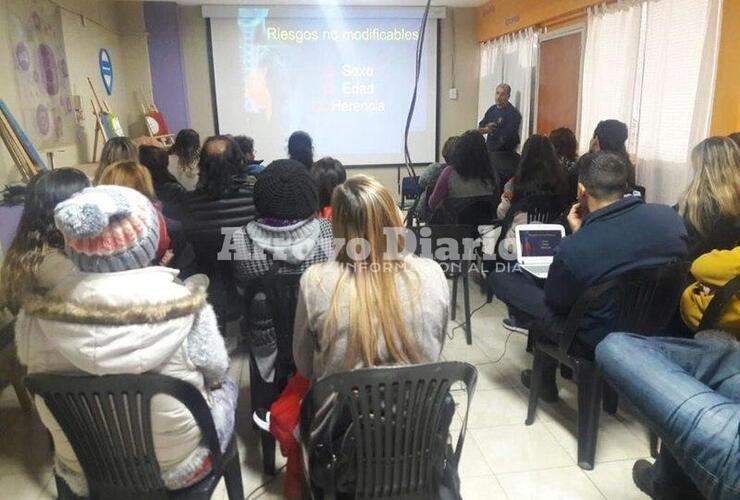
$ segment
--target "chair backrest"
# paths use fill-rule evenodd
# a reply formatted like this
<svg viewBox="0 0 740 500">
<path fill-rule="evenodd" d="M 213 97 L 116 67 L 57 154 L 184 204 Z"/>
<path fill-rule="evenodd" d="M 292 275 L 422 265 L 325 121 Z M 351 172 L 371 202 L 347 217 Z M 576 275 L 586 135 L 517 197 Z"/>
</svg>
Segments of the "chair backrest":
<svg viewBox="0 0 740 500">
<path fill-rule="evenodd" d="M 598 299 L 609 293 L 616 294 L 618 311 L 614 327 L 615 331 L 624 331 L 648 335 L 657 335 L 662 334 L 674 315 L 678 305 L 690 263 L 683 261 L 633 269 L 623 273 L 615 278 L 598 284 L 588 289 L 576 302 L 570 312 L 566 321 L 565 334 L 561 338 L 561 348 L 569 349 L 584 316 L 591 307 L 598 303 Z"/>
<path fill-rule="evenodd" d="M 410 228 L 415 240 L 415 245 L 413 249 L 407 248 L 407 250 L 413 250 L 415 254 L 429 258 L 434 258 L 437 262 L 454 263 L 462 261 L 473 261 L 475 257 L 473 243 L 479 236 L 477 226 L 461 224 L 417 226 Z M 408 247 L 412 243 L 411 238 L 407 236 L 406 241 Z"/>
<path fill-rule="evenodd" d="M 552 223 L 561 216 L 564 208 L 562 201 L 557 195 L 548 193 L 535 193 L 514 202 L 509 209 L 501 224 L 501 231 L 495 246 L 496 249 L 502 248 L 501 244 L 507 236 L 517 214 L 523 212 L 527 212 L 527 223 L 540 223 L 545 224 Z"/>
<path fill-rule="evenodd" d="M 489 224 L 496 218 L 496 211 L 497 203 L 494 195 L 486 195 L 484 196 L 478 196 L 459 198 L 451 198 L 446 200 L 443 205 L 442 215 L 443 223 L 450 224 L 484 225 Z"/>
<path fill-rule="evenodd" d="M 740 274 L 729 281 L 721 288 L 715 292 L 714 296 L 702 316 L 702 318 L 697 330 L 698 331 L 713 329 L 717 328 L 720 319 L 724 310 L 737 295 L 740 294 Z"/>
<path fill-rule="evenodd" d="M 277 358 L 275 368 L 275 380 L 280 388 L 284 386 L 290 376 L 295 370 L 292 347 L 294 321 L 300 286 L 301 272 L 279 272 L 278 267 L 273 264 L 271 272 L 249 282 L 249 288 L 256 292 L 263 292 L 266 296 L 267 302 L 269 306 L 277 339 Z M 250 302 L 251 297 L 247 297 Z"/>
<path fill-rule="evenodd" d="M 167 498 L 167 492 L 161 478 L 153 442 L 151 420 L 151 398 L 159 394 L 169 395 L 185 405 L 192 414 L 202 434 L 204 443 L 210 450 L 214 470 L 220 469 L 222 459 L 218 439 L 209 408 L 199 391 L 192 385 L 179 379 L 157 374 L 90 376 L 66 376 L 53 374 L 36 374 L 27 376 L 24 383 L 30 392 L 41 397 L 67 437 L 84 471 L 90 492 L 90 497 L 109 500 L 139 498 Z"/>
<path fill-rule="evenodd" d="M 452 385 L 462 382 L 466 385 L 468 410 L 473 396 L 477 379 L 477 369 L 468 363 L 456 362 L 435 363 L 395 367 L 361 369 L 329 376 L 312 385 L 301 406 L 300 431 L 302 448 L 307 477 L 312 478 L 312 458 L 317 452 L 324 456 L 337 458 L 348 447 L 339 445 L 346 439 L 334 439 L 337 435 L 352 439 L 354 444 L 344 461 L 353 467 L 355 498 L 382 498 L 427 499 L 435 497 L 435 472 L 441 469 L 446 456 L 449 429 L 442 428 L 446 408 L 452 403 L 448 397 Z M 447 458 L 453 467 L 458 465 L 466 432 L 468 411 L 466 410 L 458 440 L 452 456 Z M 325 496 L 330 498 L 336 472 L 333 466 L 338 460 L 330 460 L 327 465 L 329 478 L 325 486 Z M 343 418 L 348 412 L 351 416 L 351 424 Z"/>
</svg>

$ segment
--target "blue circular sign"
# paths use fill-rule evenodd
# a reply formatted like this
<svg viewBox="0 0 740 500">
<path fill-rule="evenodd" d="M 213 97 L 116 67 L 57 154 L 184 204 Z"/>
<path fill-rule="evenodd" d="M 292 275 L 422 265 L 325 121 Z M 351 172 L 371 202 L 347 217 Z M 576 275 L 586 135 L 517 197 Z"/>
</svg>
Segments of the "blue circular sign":
<svg viewBox="0 0 740 500">
<path fill-rule="evenodd" d="M 101 77 L 106 91 L 109 96 L 112 95 L 114 78 L 113 75 L 113 68 L 111 58 L 107 50 L 103 48 L 99 52 L 99 64 Z"/>
</svg>

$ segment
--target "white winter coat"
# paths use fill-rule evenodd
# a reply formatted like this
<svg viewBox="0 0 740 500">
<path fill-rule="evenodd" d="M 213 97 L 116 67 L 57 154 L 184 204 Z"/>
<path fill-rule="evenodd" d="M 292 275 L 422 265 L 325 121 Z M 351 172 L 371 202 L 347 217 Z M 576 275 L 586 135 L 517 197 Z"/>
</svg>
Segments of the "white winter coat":
<svg viewBox="0 0 740 500">
<path fill-rule="evenodd" d="M 161 266 L 112 273 L 72 273 L 45 294 L 27 297 L 16 321 L 16 341 L 19 359 L 31 373 L 43 372 L 70 374 L 84 373 L 98 375 L 155 372 L 178 378 L 191 383 L 209 400 L 208 384 L 221 381 L 228 367 L 228 358 L 213 311 L 201 290 L 192 290 L 175 281 L 178 271 Z M 152 425 L 155 449 L 164 481 L 168 487 L 178 486 L 201 465 L 208 452 L 200 446 L 201 434 L 190 412 L 170 396 L 156 396 L 152 402 Z M 58 471 L 77 493 L 86 489 L 80 465 L 68 441 L 41 398 L 35 398 L 41 419 L 53 436 Z"/>
</svg>

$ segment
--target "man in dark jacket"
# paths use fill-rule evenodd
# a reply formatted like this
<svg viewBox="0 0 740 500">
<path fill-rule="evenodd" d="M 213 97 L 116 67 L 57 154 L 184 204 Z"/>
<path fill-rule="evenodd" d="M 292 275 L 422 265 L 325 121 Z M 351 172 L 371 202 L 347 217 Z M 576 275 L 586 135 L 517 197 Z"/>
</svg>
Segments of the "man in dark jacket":
<svg viewBox="0 0 740 500">
<path fill-rule="evenodd" d="M 520 112 L 509 101 L 511 94 L 511 88 L 508 84 L 502 83 L 496 87 L 495 98 L 495 104 L 488 109 L 479 124 L 479 131 L 484 134 L 487 134 L 487 147 L 489 152 L 502 151 L 512 151 L 516 148 L 520 141 L 519 131 L 521 126 L 522 118 Z"/>
<path fill-rule="evenodd" d="M 578 201 L 571 209 L 567 219 L 573 233 L 562 240 L 544 282 L 522 272 L 494 274 L 491 280 L 496 295 L 509 306 L 515 322 L 526 327 L 536 320 L 554 321 L 567 315 L 578 298 L 591 286 L 611 279 L 631 270 L 685 259 L 687 254 L 686 240 L 687 236 L 683 221 L 671 207 L 646 203 L 639 197 L 623 197 L 628 175 L 628 165 L 621 157 L 612 153 L 596 153 L 591 161 L 583 162 L 579 168 Z M 588 312 L 576 336 L 575 347 L 580 354 L 591 355 L 597 344 L 609 333 L 617 312 L 616 296 L 607 296 Z M 550 397 L 556 397 L 554 375 L 545 388 Z M 539 330 L 550 332 L 547 328 Z"/>
</svg>

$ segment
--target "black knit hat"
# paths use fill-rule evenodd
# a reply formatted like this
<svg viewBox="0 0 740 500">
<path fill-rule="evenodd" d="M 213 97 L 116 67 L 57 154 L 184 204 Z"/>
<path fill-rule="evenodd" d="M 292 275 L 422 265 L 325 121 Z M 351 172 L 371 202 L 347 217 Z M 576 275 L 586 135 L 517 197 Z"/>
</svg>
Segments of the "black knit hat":
<svg viewBox="0 0 740 500">
<path fill-rule="evenodd" d="M 260 174 L 254 188 L 253 196 L 257 212 L 261 217 L 269 217 L 287 220 L 302 220 L 308 218 L 318 210 L 318 193 L 316 182 L 304 165 L 297 161 L 288 159 L 274 161 Z"/>
</svg>

